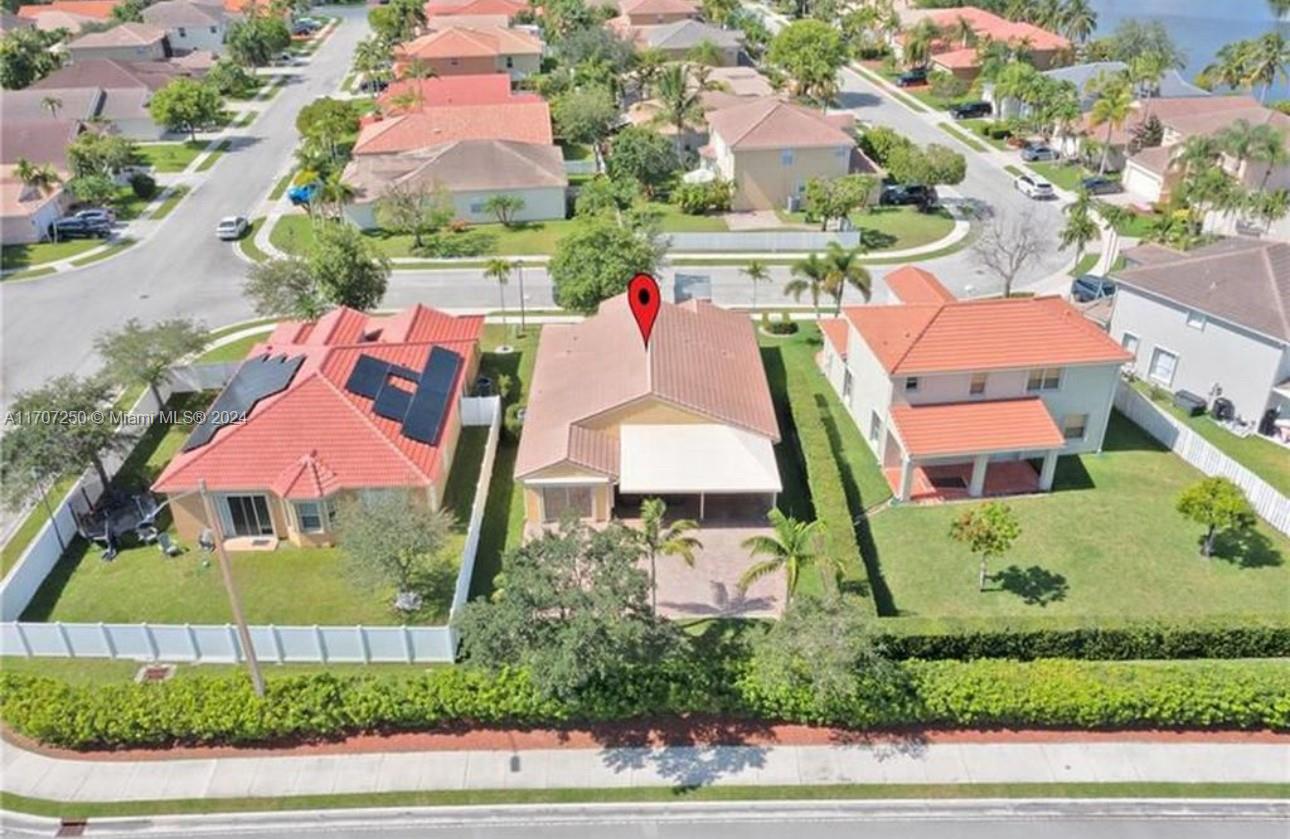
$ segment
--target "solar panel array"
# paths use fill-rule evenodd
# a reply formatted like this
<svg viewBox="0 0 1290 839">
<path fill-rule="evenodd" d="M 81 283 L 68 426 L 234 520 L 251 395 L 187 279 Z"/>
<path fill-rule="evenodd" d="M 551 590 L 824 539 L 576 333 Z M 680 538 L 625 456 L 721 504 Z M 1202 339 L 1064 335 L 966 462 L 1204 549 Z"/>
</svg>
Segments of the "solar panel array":
<svg viewBox="0 0 1290 839">
<path fill-rule="evenodd" d="M 346 391 L 373 400 L 372 410 L 379 416 L 401 423 L 401 433 L 407 438 L 433 445 L 438 441 L 452 396 L 453 386 L 462 365 L 462 357 L 456 352 L 436 346 L 431 351 L 421 372 L 367 355 L 360 355 L 346 383 Z"/>
<path fill-rule="evenodd" d="M 189 451 L 205 445 L 211 440 L 218 430 L 226 425 L 243 421 L 259 401 L 282 391 L 290 384 L 304 360 L 304 356 L 291 357 L 266 355 L 246 360 L 211 406 L 204 421 L 195 428 L 183 445 L 183 451 Z"/>
</svg>

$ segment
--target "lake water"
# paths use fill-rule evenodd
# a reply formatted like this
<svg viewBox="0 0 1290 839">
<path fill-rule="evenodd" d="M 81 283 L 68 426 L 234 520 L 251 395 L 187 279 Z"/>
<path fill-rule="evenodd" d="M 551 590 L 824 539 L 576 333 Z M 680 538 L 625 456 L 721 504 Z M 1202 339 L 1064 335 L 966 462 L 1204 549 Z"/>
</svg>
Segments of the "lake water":
<svg viewBox="0 0 1290 839">
<path fill-rule="evenodd" d="M 1174 40 L 1187 53 L 1188 63 L 1182 74 L 1190 80 L 1206 65 L 1212 61 L 1219 48 L 1229 42 L 1254 38 L 1276 28 L 1290 38 L 1290 22 L 1278 22 L 1264 0 L 1092 0 L 1091 5 L 1098 11 L 1098 36 L 1110 34 L 1122 19 L 1158 20 L 1163 23 Z M 1282 81 L 1273 90 L 1268 100 L 1290 97 L 1290 90 Z"/>
</svg>

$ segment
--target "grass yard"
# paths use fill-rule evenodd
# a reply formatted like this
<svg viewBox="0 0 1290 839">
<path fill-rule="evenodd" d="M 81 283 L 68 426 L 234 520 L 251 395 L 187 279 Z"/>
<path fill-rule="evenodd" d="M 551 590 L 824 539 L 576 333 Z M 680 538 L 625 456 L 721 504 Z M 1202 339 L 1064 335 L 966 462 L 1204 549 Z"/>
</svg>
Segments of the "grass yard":
<svg viewBox="0 0 1290 839">
<path fill-rule="evenodd" d="M 1005 140 L 991 137 L 986 134 L 984 130 L 993 124 L 993 120 L 985 119 L 967 119 L 959 121 L 958 125 L 967 128 L 977 140 L 1002 151 L 1010 150 Z"/>
<path fill-rule="evenodd" d="M 0 253 L 0 266 L 5 270 L 18 270 L 71 258 L 85 253 L 102 244 L 102 239 L 92 238 L 88 239 L 77 239 L 58 242 L 43 242 L 27 244 L 4 245 Z"/>
<path fill-rule="evenodd" d="M 172 188 L 169 196 L 164 200 L 160 204 L 150 217 L 154 220 L 160 220 L 168 216 L 183 199 L 189 191 L 187 186 L 179 185 Z"/>
<path fill-rule="evenodd" d="M 1060 459 L 1053 494 L 1009 501 L 1021 523 L 1021 535 L 1009 553 L 991 564 L 993 578 L 984 594 L 977 591 L 977 560 L 947 536 L 951 521 L 966 508 L 960 504 L 892 507 L 871 517 L 878 558 L 899 614 L 928 617 L 1009 616 L 1015 615 L 1171 617 L 1175 619 L 1230 614 L 1284 614 L 1290 601 L 1290 541 L 1261 522 L 1243 543 L 1223 540 L 1218 558 L 1202 559 L 1197 548 L 1201 530 L 1174 510 L 1175 499 L 1183 489 L 1204 477 L 1117 413 L 1109 425 L 1103 454 Z"/>
<path fill-rule="evenodd" d="M 1003 167 L 1008 173 L 1018 177 L 1025 174 L 1020 168 L 1012 164 L 1008 164 Z"/>
<path fill-rule="evenodd" d="M 269 330 L 250 335 L 212 349 L 203 354 L 197 359 L 198 363 L 223 363 L 244 360 L 254 345 L 263 341 L 269 336 Z"/>
<path fill-rule="evenodd" d="M 255 243 L 255 238 L 265 221 L 265 217 L 258 217 L 251 220 L 247 231 L 237 243 L 238 249 L 246 256 L 254 262 L 263 262 L 271 258 Z"/>
<path fill-rule="evenodd" d="M 1147 235 L 1160 216 L 1154 213 L 1138 213 L 1130 210 L 1124 213 L 1113 214 L 1113 227 L 1121 236 L 1141 239 Z"/>
<path fill-rule="evenodd" d="M 125 238 L 113 244 L 98 252 L 82 258 L 72 260 L 71 264 L 75 267 L 82 267 L 108 258 L 115 255 L 137 243 L 137 239 Z"/>
<path fill-rule="evenodd" d="M 275 201 L 281 198 L 288 188 L 294 175 L 292 171 L 278 179 L 268 196 L 269 200 Z"/>
<path fill-rule="evenodd" d="M 1208 416 L 1190 416 L 1172 405 L 1170 393 L 1162 389 L 1157 389 L 1158 395 L 1153 395 L 1153 389 L 1150 383 L 1139 380 L 1133 385 L 1163 410 L 1187 426 L 1227 455 L 1262 478 L 1284 495 L 1290 497 L 1290 450 L 1257 435 L 1241 438 L 1221 427 Z"/>
<path fill-rule="evenodd" d="M 990 149 L 977 137 L 959 129 L 947 122 L 942 122 L 937 124 L 941 129 L 973 150 L 982 153 L 986 152 Z"/>
<path fill-rule="evenodd" d="M 215 164 L 231 146 L 233 140 L 229 139 L 225 139 L 218 144 L 198 165 L 195 171 L 200 172 L 205 172 L 215 165 Z"/>
<path fill-rule="evenodd" d="M 943 239 L 953 231 L 955 221 L 943 208 L 931 213 L 919 212 L 915 207 L 872 207 L 865 211 L 854 213 L 851 217 L 852 224 L 862 231 L 862 237 L 871 253 L 878 255 L 887 250 L 901 250 L 925 246 Z M 806 213 L 778 210 L 777 214 L 785 221 L 798 224 L 806 222 Z"/>
<path fill-rule="evenodd" d="M 1078 277 L 1090 272 L 1099 260 L 1101 255 L 1100 253 L 1084 253 L 1069 273 L 1071 277 Z"/>
<path fill-rule="evenodd" d="M 564 160 L 587 160 L 593 158 L 593 148 L 589 145 L 570 142 L 561 142 L 560 146 Z"/>
<path fill-rule="evenodd" d="M 168 173 L 183 172 L 207 146 L 207 142 L 190 140 L 183 142 L 147 143 L 138 145 L 138 154 L 144 163 L 153 167 L 157 172 Z"/>
<path fill-rule="evenodd" d="M 1052 162 L 1035 162 L 1026 164 L 1031 169 L 1057 187 L 1073 192 L 1078 190 L 1083 179 L 1094 175 L 1079 164 Z"/>
</svg>

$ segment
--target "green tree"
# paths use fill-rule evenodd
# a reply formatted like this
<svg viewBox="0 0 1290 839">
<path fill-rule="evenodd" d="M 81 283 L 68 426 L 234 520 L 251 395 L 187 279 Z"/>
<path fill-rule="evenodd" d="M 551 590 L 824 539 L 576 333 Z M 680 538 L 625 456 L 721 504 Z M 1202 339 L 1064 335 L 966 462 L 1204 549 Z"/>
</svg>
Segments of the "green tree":
<svg viewBox="0 0 1290 839">
<path fill-rule="evenodd" d="M 1219 476 L 1204 479 L 1184 490 L 1177 500 L 1175 509 L 1190 520 L 1207 528 L 1200 542 L 1200 554 L 1205 557 L 1213 556 L 1217 537 L 1224 533 L 1239 533 L 1251 529 L 1255 524 L 1255 514 L 1243 491 L 1229 479 Z"/>
<path fill-rule="evenodd" d="M 44 194 L 56 184 L 60 183 L 61 179 L 56 170 L 50 164 L 34 164 L 24 158 L 19 158 L 15 165 L 15 174 L 23 185 L 35 188 Z"/>
<path fill-rule="evenodd" d="M 525 668 L 542 695 L 570 702 L 598 687 L 604 688 L 627 679 L 641 668 L 654 666 L 677 648 L 681 639 L 675 626 L 655 616 L 650 608 L 648 575 L 639 568 L 640 550 L 638 536 L 617 522 L 597 532 L 571 522 L 504 554 L 498 590 L 490 600 L 478 599 L 466 605 L 453 620 L 462 637 L 461 655 L 464 662 L 493 672 L 512 667 Z"/>
<path fill-rule="evenodd" d="M 143 23 L 142 11 L 149 5 L 145 0 L 123 0 L 111 9 L 110 18 L 117 23 L 123 23 L 130 22 Z"/>
<path fill-rule="evenodd" d="M 20 511 L 36 496 L 42 493 L 57 480 L 80 465 L 70 460 L 60 443 L 58 436 L 61 429 L 57 423 L 36 421 L 7 423 L 4 435 L 0 435 L 0 502 L 10 511 Z M 40 418 L 36 412 L 47 406 L 50 396 L 44 388 L 18 394 L 9 408 L 15 417 Z M 70 535 L 59 532 L 58 536 L 61 546 Z"/>
<path fill-rule="evenodd" d="M 78 135 L 66 148 L 69 169 L 75 178 L 93 175 L 115 176 L 138 159 L 138 147 L 132 140 L 118 135 L 91 131 L 86 131 Z"/>
<path fill-rule="evenodd" d="M 1097 29 L 1098 15 L 1091 5 L 1088 0 L 1067 0 L 1061 22 L 1060 31 L 1070 40 L 1078 44 L 1085 44 Z"/>
<path fill-rule="evenodd" d="M 616 179 L 629 178 L 638 183 L 646 195 L 652 197 L 658 189 L 666 184 L 674 177 L 681 166 L 674 144 L 657 132 L 644 127 L 627 126 L 617 133 L 611 143 L 607 169 L 610 176 Z"/>
<path fill-rule="evenodd" d="M 1005 554 L 1021 533 L 1020 524 L 1009 506 L 1001 502 L 988 502 L 979 506 L 967 509 L 951 523 L 950 538 L 967 545 L 972 554 L 979 556 L 979 591 L 985 591 L 988 575 L 988 562 Z"/>
<path fill-rule="evenodd" d="M 309 269 L 317 284 L 323 299 L 332 304 L 366 311 L 377 307 L 385 293 L 391 272 L 390 260 L 355 228 L 347 224 L 322 223 L 315 226 L 316 246 L 308 258 Z"/>
<path fill-rule="evenodd" d="M 433 581 L 455 576 L 455 559 L 442 555 L 456 521 L 450 512 L 430 509 L 423 499 L 415 499 L 411 492 L 389 491 L 348 498 L 338 506 L 336 527 L 339 543 L 350 573 L 359 583 L 372 588 L 391 584 L 396 591 L 395 607 L 403 611 L 415 611 L 420 608 L 423 595 L 428 589 L 443 588 Z"/>
<path fill-rule="evenodd" d="M 130 318 L 120 329 L 100 334 L 95 341 L 95 349 L 103 359 L 107 376 L 113 381 L 125 388 L 141 385 L 148 387 L 158 407 L 164 404 L 158 387 L 168 378 L 170 367 L 185 357 L 202 349 L 207 344 L 207 333 L 204 326 L 189 319 L 179 318 L 160 321 L 146 327 L 138 319 Z"/>
<path fill-rule="evenodd" d="M 818 20 L 799 20 L 786 25 L 772 40 L 767 55 L 768 61 L 793 79 L 797 95 L 817 100 L 826 105 L 836 88 L 837 74 L 848 59 L 847 48 L 837 28 Z"/>
<path fill-rule="evenodd" d="M 374 214 L 377 224 L 384 229 L 413 236 L 413 248 L 420 252 L 424 246 L 424 237 L 435 233 L 451 222 L 456 212 L 451 197 L 446 190 L 429 186 L 423 183 L 407 182 L 401 183 L 396 181 L 389 184 L 374 205 Z"/>
<path fill-rule="evenodd" d="M 842 221 L 849 218 L 852 213 L 865 207 L 874 191 L 876 181 L 871 177 L 859 174 L 853 174 L 831 179 L 813 178 L 806 183 L 804 198 L 807 215 L 819 219 L 822 231 L 827 230 L 830 220 Z"/>
<path fill-rule="evenodd" d="M 941 36 L 940 29 L 932 19 L 924 19 L 917 24 L 910 31 L 904 43 L 902 53 L 906 66 L 911 67 L 924 67 L 929 63 L 934 45 Z"/>
<path fill-rule="evenodd" d="M 1187 55 L 1172 39 L 1163 23 L 1159 20 L 1143 21 L 1133 18 L 1126 18 L 1119 23 L 1115 31 L 1106 40 L 1106 48 L 1098 51 L 1098 59 L 1131 62 L 1134 57 L 1148 53 L 1155 53 L 1163 57 L 1168 66 L 1181 70 L 1187 65 Z"/>
<path fill-rule="evenodd" d="M 793 296 L 796 301 L 800 301 L 802 293 L 809 292 L 816 319 L 820 319 L 819 301 L 827 283 L 830 266 L 818 253 L 811 253 L 805 258 L 797 261 L 790 268 L 791 278 L 783 288 L 784 294 Z"/>
<path fill-rule="evenodd" d="M 752 584 L 763 577 L 783 571 L 786 578 L 785 605 L 791 602 L 802 572 L 809 566 L 817 566 L 826 580 L 836 580 L 837 568 L 835 559 L 819 552 L 824 525 L 818 521 L 803 522 L 785 515 L 777 508 L 770 511 L 769 518 L 773 531 L 772 535 L 757 535 L 744 540 L 741 545 L 755 561 L 740 577 L 736 587 L 743 595 Z"/>
<path fill-rule="evenodd" d="M 104 377 L 83 378 L 73 375 L 64 375 L 51 380 L 41 388 L 28 392 L 18 401 L 24 409 L 38 412 L 35 416 L 77 418 L 73 421 L 48 420 L 41 435 L 61 464 L 60 473 L 64 474 L 81 469 L 88 463 L 94 468 L 103 486 L 109 486 L 109 477 L 102 459 L 109 454 L 126 451 L 134 442 L 126 435 L 118 435 L 116 426 L 111 423 L 111 414 L 103 409 L 111 406 L 114 385 Z"/>
<path fill-rule="evenodd" d="M 499 304 L 502 315 L 502 324 L 504 329 L 506 322 L 506 312 L 505 289 L 509 281 L 513 266 L 509 259 L 495 257 L 489 259 L 485 265 L 483 273 L 485 277 L 496 282 L 499 290 Z"/>
<path fill-rule="evenodd" d="M 78 201 L 89 204 L 102 205 L 109 205 L 115 203 L 119 197 L 118 189 L 115 183 L 109 176 L 97 174 L 72 178 L 67 183 L 67 188 Z"/>
<path fill-rule="evenodd" d="M 1077 263 L 1090 242 L 1097 240 L 1100 235 L 1100 229 L 1091 214 L 1091 197 L 1086 190 L 1080 189 L 1074 202 L 1064 208 L 1066 221 L 1059 234 L 1059 246 L 1063 251 L 1074 246 Z"/>
<path fill-rule="evenodd" d="M 640 231 L 627 228 L 601 217 L 593 217 L 558 241 L 548 267 L 548 271 L 554 286 L 554 299 L 559 307 L 588 314 L 595 311 L 601 301 L 625 291 L 627 283 L 636 273 L 654 271 L 659 255 L 656 246 Z"/>
<path fill-rule="evenodd" d="M 198 129 L 216 122 L 222 116 L 223 104 L 221 96 L 213 87 L 186 77 L 178 77 L 153 94 L 148 106 L 152 119 L 169 130 L 185 132 L 195 141 Z"/>
<path fill-rule="evenodd" d="M 297 256 L 260 262 L 252 266 L 243 285 L 243 293 L 250 300 L 257 315 L 265 317 L 285 317 L 303 320 L 312 320 L 322 316 L 328 310 L 329 305 L 310 270 L 309 263 Z"/>
<path fill-rule="evenodd" d="M 33 28 L 17 28 L 0 36 L 0 87 L 10 90 L 22 89 L 45 77 L 62 65 L 64 53 L 51 49 L 63 40 L 63 31 L 44 32 Z"/>
<path fill-rule="evenodd" d="M 296 129 L 302 137 L 323 147 L 334 161 L 340 154 L 340 144 L 347 138 L 357 134 L 360 124 L 360 114 L 353 101 L 320 97 L 301 109 L 296 118 Z"/>
<path fill-rule="evenodd" d="M 700 526 L 692 519 L 677 519 L 668 524 L 664 522 L 667 506 L 661 498 L 646 498 L 641 505 L 641 526 L 638 534 L 642 549 L 649 561 L 650 567 L 650 582 L 651 610 L 657 615 L 657 556 L 676 557 L 693 569 L 696 562 L 695 552 L 703 548 L 702 542 L 692 534 Z"/>
<path fill-rule="evenodd" d="M 770 280 L 770 270 L 766 263 L 759 259 L 751 259 L 739 271 L 751 281 L 753 291 L 752 308 L 757 309 L 757 291 L 759 284 Z"/>
<path fill-rule="evenodd" d="M 824 259 L 827 265 L 823 290 L 835 300 L 835 316 L 840 315 L 844 294 L 848 287 L 857 290 L 866 302 L 870 300 L 872 287 L 872 276 L 861 264 L 861 259 L 865 251 L 862 245 L 851 248 L 844 248 L 837 241 L 828 242 Z"/>
<path fill-rule="evenodd" d="M 552 115 L 557 134 L 566 141 L 594 145 L 603 158 L 603 144 L 618 117 L 617 106 L 610 92 L 602 88 L 594 87 L 589 89 L 573 90 L 558 96 L 553 103 Z"/>
<path fill-rule="evenodd" d="M 655 86 L 655 97 L 660 105 L 656 118 L 661 123 L 671 125 L 675 130 L 674 143 L 677 157 L 680 158 L 682 139 L 686 128 L 702 120 L 702 93 L 698 85 L 694 84 L 691 72 L 687 65 L 676 63 L 666 66 L 659 74 Z"/>
<path fill-rule="evenodd" d="M 203 80 L 214 88 L 223 96 L 245 97 L 258 87 L 258 83 L 255 77 L 242 66 L 227 58 L 221 58 L 215 62 L 207 72 Z"/>
<path fill-rule="evenodd" d="M 641 196 L 639 185 L 635 180 L 617 179 L 598 175 L 583 184 L 576 199 L 575 212 L 577 217 L 594 216 L 611 216 L 620 223 L 624 212 L 630 209 Z"/>
<path fill-rule="evenodd" d="M 490 196 L 483 204 L 484 211 L 490 213 L 496 217 L 499 223 L 508 228 L 512 226 L 518 213 L 522 212 L 525 207 L 525 200 L 519 195 L 502 193 Z"/>
<path fill-rule="evenodd" d="M 1290 79 L 1290 42 L 1279 32 L 1273 31 L 1265 34 L 1256 41 L 1250 52 L 1250 63 L 1248 69 L 1250 83 L 1262 85 L 1259 96 L 1260 102 L 1266 102 L 1267 95 L 1278 79 L 1284 81 Z"/>
<path fill-rule="evenodd" d="M 1105 125 L 1106 129 L 1098 169 L 1099 175 L 1104 174 L 1111 145 L 1112 132 L 1123 125 L 1132 111 L 1133 97 L 1128 83 L 1121 76 L 1113 76 L 1103 73 L 1095 82 L 1094 89 L 1097 95 L 1089 114 L 1089 125 L 1094 128 Z"/>
<path fill-rule="evenodd" d="M 230 57 L 243 67 L 262 67 L 268 65 L 274 57 L 291 46 L 291 35 L 284 19 L 278 16 L 267 14 L 254 14 L 240 20 L 236 20 L 227 28 L 226 43 Z"/>
<path fill-rule="evenodd" d="M 891 178 L 900 183 L 928 185 L 957 185 L 966 177 L 966 160 L 963 155 L 939 144 L 930 144 L 924 150 L 912 145 L 896 146 L 888 155 L 886 167 Z"/>
<path fill-rule="evenodd" d="M 704 39 L 689 50 L 686 55 L 687 61 L 700 65 L 711 67 L 721 66 L 724 59 L 720 48 L 710 40 Z"/>
</svg>

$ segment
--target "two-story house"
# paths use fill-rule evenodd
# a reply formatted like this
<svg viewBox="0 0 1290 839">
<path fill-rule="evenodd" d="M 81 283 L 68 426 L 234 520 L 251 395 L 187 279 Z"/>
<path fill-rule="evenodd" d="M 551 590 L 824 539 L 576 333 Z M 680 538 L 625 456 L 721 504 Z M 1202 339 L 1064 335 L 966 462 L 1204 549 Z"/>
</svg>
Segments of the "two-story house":
<svg viewBox="0 0 1290 839">
<path fill-rule="evenodd" d="M 455 25 L 435 30 L 394 48 L 395 76 L 402 78 L 413 61 L 420 61 L 437 76 L 470 75 L 505 73 L 515 81 L 539 72 L 543 48 L 542 39 L 524 30 L 499 27 L 468 27 Z"/>
<path fill-rule="evenodd" d="M 143 22 L 164 29 L 172 49 L 184 53 L 199 50 L 222 54 L 227 33 L 228 16 L 221 5 L 191 0 L 162 0 L 143 9 L 142 14 Z"/>
<path fill-rule="evenodd" d="M 885 281 L 898 303 L 844 308 L 842 318 L 822 323 L 825 339 L 821 364 L 883 468 L 898 500 L 965 495 L 969 497 L 1051 489 L 1058 456 L 1100 451 L 1121 366 L 1130 354 L 1060 297 L 958 300 L 933 274 L 908 266 L 888 275 Z"/>
</svg>

